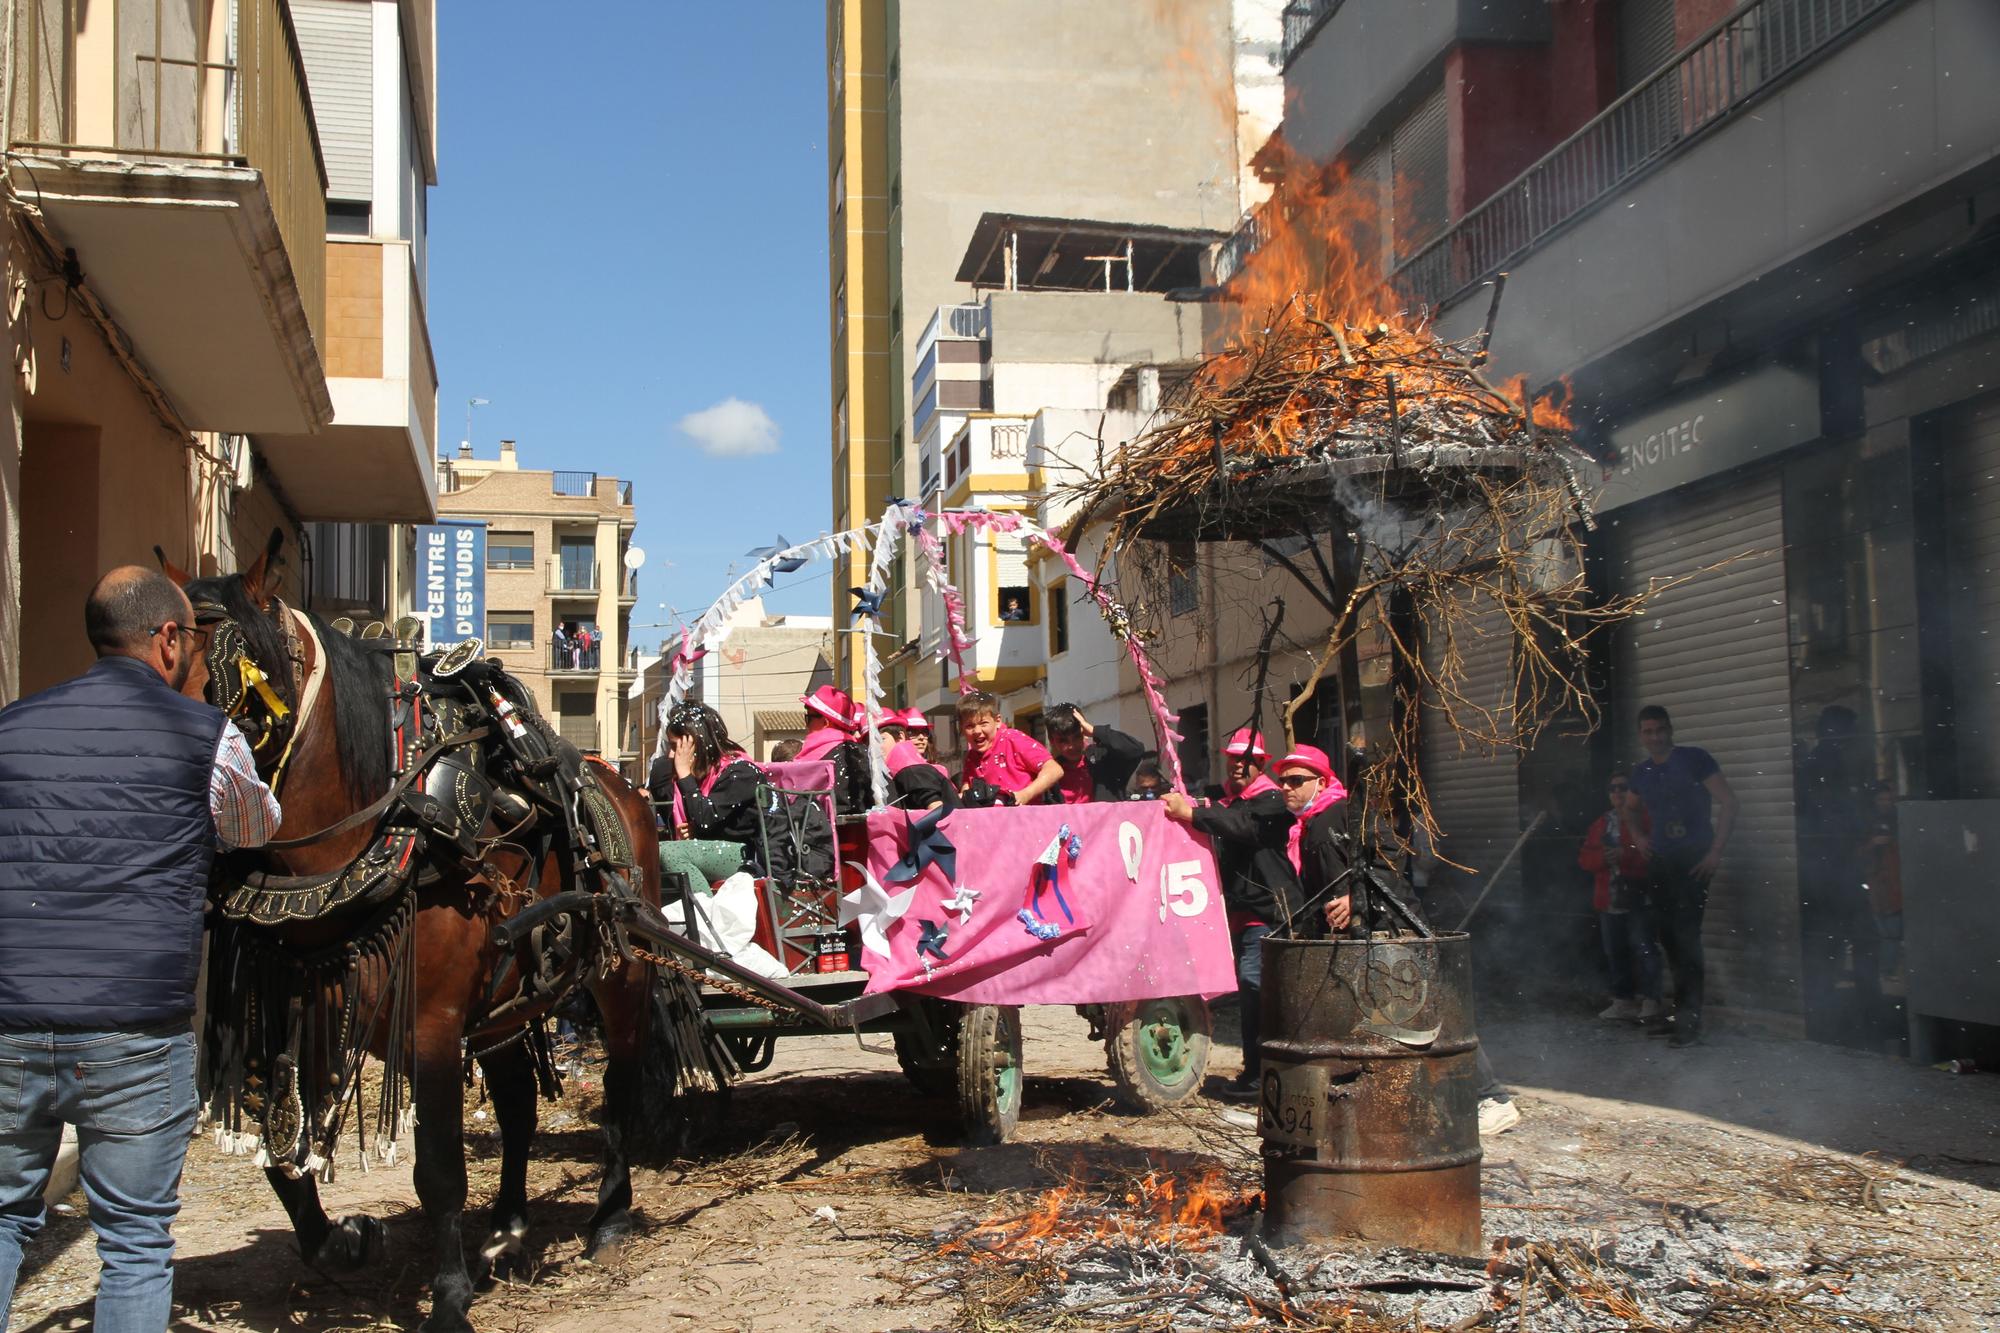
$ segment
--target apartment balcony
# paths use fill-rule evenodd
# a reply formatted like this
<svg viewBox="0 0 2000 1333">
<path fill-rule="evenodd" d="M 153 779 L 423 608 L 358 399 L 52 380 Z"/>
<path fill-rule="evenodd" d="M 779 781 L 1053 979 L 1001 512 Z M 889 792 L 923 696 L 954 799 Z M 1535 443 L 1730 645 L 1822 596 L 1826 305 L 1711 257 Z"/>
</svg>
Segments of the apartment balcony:
<svg viewBox="0 0 2000 1333">
<path fill-rule="evenodd" d="M 547 596 L 560 601 L 582 601 L 594 604 L 600 591 L 600 568 L 594 561 L 586 566 L 574 561 L 565 562 L 560 555 L 550 553 L 545 562 Z"/>
<path fill-rule="evenodd" d="M 968 417 L 944 452 L 944 487 L 948 498 L 960 491 L 1003 490 L 1018 491 L 1028 487 L 1029 443 L 1032 417 L 982 414 Z"/>
<path fill-rule="evenodd" d="M 585 649 L 573 645 L 551 643 L 549 673 L 553 676 L 572 678 L 596 677 L 601 671 L 601 647 L 597 646 Z"/>
<path fill-rule="evenodd" d="M 186 6 L 158 6 L 155 0 L 102 0 L 90 5 L 19 4 L 14 65 L 6 74 L 15 105 L 9 175 L 21 197 L 31 200 L 57 251 L 74 250 L 83 285 L 129 338 L 136 355 L 193 429 L 240 433 L 311 433 L 335 414 L 318 346 L 325 300 L 325 174 L 297 44 L 283 0 L 238 0 L 217 5 L 205 31 L 188 25 Z"/>
<path fill-rule="evenodd" d="M 435 449 L 437 378 L 422 291 L 410 241 L 339 237 L 323 241 L 326 268 L 325 363 L 334 409 L 333 423 L 313 435 L 262 435 L 263 453 L 290 498 L 309 519 L 428 522 L 437 514 L 431 462 Z"/>
</svg>

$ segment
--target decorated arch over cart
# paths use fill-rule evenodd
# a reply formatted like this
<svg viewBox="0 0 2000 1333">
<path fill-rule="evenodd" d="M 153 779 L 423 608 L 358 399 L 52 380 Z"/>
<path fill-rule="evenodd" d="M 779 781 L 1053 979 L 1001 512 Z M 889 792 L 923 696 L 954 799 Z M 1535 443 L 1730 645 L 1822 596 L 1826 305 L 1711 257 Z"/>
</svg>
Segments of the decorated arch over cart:
<svg viewBox="0 0 2000 1333">
<path fill-rule="evenodd" d="M 1011 533 L 1048 551 L 1083 584 L 1134 666 L 1158 736 L 1160 755 L 1176 791 L 1186 789 L 1178 752 L 1177 715 L 1166 706 L 1161 682 L 1127 611 L 1076 558 L 1062 539 L 1023 515 L 977 507 L 930 510 L 911 500 L 892 499 L 877 522 L 790 545 L 783 541 L 750 552 L 758 562 L 735 581 L 683 633 L 669 660 L 671 677 L 660 709 L 661 727 L 653 757 L 664 754 L 666 718 L 690 688 L 695 663 L 726 640 L 732 615 L 748 599 L 814 560 L 832 560 L 851 552 L 870 556 L 868 583 L 849 589 L 855 603 L 851 613 L 862 629 L 863 673 L 868 732 L 871 748 L 879 741 L 878 713 L 884 702 L 875 632 L 896 554 L 906 540 L 913 542 L 926 586 L 941 599 L 946 611 L 946 635 L 938 657 L 953 664 L 962 693 L 974 689 L 965 661 L 971 645 L 966 635 L 964 598 L 949 578 L 942 543 L 927 525 L 934 518 L 953 536 L 972 528 L 990 533 Z M 872 771 L 876 803 L 886 801 L 886 778 L 879 765 Z"/>
</svg>

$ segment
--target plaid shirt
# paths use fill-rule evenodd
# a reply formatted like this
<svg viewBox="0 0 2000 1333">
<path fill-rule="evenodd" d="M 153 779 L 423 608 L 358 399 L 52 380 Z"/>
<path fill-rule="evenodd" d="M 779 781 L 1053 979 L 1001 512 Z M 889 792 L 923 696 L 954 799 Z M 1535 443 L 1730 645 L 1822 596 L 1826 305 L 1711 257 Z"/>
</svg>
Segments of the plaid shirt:
<svg viewBox="0 0 2000 1333">
<path fill-rule="evenodd" d="M 250 746 L 232 721 L 226 721 L 218 745 L 210 782 L 210 803 L 218 837 L 225 846 L 234 848 L 259 847 L 271 839 L 282 821 L 281 808 L 274 794 L 257 774 Z"/>
</svg>

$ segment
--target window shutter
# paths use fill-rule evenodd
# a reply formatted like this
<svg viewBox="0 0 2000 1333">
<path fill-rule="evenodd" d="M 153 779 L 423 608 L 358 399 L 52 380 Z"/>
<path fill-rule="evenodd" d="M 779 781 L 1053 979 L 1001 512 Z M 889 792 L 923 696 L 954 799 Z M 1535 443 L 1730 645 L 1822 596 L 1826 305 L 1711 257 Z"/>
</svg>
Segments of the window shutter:
<svg viewBox="0 0 2000 1333">
<path fill-rule="evenodd" d="M 1447 223 L 1448 191 L 1447 111 L 1444 90 L 1441 84 L 1395 128 L 1392 143 L 1394 243 L 1398 260 L 1409 257 L 1441 233 Z"/>
<path fill-rule="evenodd" d="M 315 121 L 328 176 L 328 196 L 338 200 L 372 201 L 373 169 L 373 5 L 349 0 L 292 0 L 291 10 L 306 70 Z"/>
</svg>

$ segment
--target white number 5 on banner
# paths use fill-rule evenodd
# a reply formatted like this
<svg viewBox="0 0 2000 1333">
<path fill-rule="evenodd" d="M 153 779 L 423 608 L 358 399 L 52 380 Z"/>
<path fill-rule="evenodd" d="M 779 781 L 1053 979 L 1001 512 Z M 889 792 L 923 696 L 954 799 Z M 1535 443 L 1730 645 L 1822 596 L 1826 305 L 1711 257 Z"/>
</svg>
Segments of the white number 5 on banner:
<svg viewBox="0 0 2000 1333">
<path fill-rule="evenodd" d="M 1164 923 L 1170 910 L 1178 917 L 1197 917 L 1205 911 L 1209 902 L 1209 890 L 1199 877 L 1202 864 L 1198 861 L 1191 860 L 1168 863 L 1161 871 L 1161 902 L 1159 920 Z"/>
</svg>

